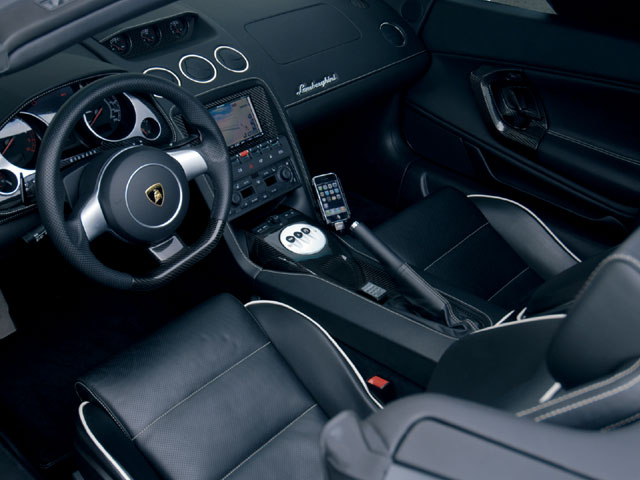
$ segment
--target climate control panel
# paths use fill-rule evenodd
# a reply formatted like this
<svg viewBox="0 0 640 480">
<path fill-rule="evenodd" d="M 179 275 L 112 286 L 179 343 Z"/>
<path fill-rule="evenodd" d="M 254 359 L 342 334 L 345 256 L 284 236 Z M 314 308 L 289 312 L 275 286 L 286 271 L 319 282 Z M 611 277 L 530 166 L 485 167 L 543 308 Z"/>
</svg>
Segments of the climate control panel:
<svg viewBox="0 0 640 480">
<path fill-rule="evenodd" d="M 235 218 L 296 188 L 300 185 L 299 176 L 295 169 L 291 147 L 286 137 L 281 136 L 266 141 L 231 156 L 231 163 L 233 178 L 230 218 Z"/>
</svg>

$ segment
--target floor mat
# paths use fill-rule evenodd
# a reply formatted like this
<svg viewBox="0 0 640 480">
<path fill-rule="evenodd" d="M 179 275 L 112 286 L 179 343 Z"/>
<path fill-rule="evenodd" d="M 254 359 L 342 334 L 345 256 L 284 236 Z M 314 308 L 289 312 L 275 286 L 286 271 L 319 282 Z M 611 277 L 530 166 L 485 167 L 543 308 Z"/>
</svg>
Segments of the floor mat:
<svg viewBox="0 0 640 480">
<path fill-rule="evenodd" d="M 72 451 L 72 439 L 78 401 L 73 388 L 75 379 L 110 356 L 124 349 L 186 310 L 223 290 L 241 296 L 231 267 L 217 265 L 211 256 L 168 287 L 151 293 L 120 292 L 107 289 L 84 278 L 71 269 L 49 244 L 18 254 L 12 261 L 2 261 L 3 270 L 15 272 L 11 277 L 5 275 L 0 284 L 11 310 L 11 314 L 17 326 L 17 332 L 0 342 L 0 425 L 12 441 L 30 461 L 44 469 L 50 468 L 69 457 Z M 215 275 L 219 266 L 225 275 Z"/>
</svg>

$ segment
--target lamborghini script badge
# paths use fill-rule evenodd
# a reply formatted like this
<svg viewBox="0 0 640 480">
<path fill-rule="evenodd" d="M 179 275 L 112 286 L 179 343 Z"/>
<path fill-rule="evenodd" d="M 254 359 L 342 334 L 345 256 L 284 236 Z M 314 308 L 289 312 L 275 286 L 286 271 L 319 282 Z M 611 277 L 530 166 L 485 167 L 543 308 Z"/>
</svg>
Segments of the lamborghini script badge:
<svg viewBox="0 0 640 480">
<path fill-rule="evenodd" d="M 162 207 L 164 202 L 164 191 L 163 187 L 160 183 L 156 183 L 148 188 L 145 193 L 149 201 L 158 207 Z"/>
</svg>

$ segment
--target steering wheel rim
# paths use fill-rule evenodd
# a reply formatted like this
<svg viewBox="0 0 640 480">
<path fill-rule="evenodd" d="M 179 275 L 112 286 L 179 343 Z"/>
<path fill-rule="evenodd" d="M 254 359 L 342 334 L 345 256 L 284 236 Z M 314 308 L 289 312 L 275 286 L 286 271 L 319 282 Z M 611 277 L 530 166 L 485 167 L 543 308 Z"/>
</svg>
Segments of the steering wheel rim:
<svg viewBox="0 0 640 480">
<path fill-rule="evenodd" d="M 231 186 L 231 170 L 225 141 L 217 125 L 200 101 L 190 94 L 166 80 L 140 74 L 117 74 L 98 80 L 83 88 L 67 100 L 54 117 L 43 138 L 36 168 L 36 196 L 42 222 L 53 243 L 69 263 L 90 278 L 109 287 L 125 290 L 148 290 L 162 286 L 181 274 L 210 253 L 220 240 L 229 215 Z M 206 229 L 198 241 L 182 250 L 147 275 L 137 276 L 115 270 L 103 264 L 90 250 L 90 240 L 81 213 L 89 208 L 86 204 L 74 209 L 67 219 L 64 210 L 66 194 L 60 170 L 60 163 L 65 142 L 84 113 L 97 101 L 125 91 L 131 93 L 160 95 L 176 105 L 188 123 L 200 132 L 201 143 L 192 149 L 168 153 L 175 159 L 191 156 L 187 162 L 178 162 L 186 173 L 188 180 L 202 174 L 209 176 L 214 192 L 214 200 Z M 199 162 L 199 167 L 194 167 L 193 158 Z"/>
</svg>

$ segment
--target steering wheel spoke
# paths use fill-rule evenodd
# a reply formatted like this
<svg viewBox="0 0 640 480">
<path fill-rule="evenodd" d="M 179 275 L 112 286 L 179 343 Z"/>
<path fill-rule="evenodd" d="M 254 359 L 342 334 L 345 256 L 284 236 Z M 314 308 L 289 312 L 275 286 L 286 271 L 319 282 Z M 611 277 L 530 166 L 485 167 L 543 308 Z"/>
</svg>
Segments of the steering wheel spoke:
<svg viewBox="0 0 640 480">
<path fill-rule="evenodd" d="M 166 153 L 179 163 L 182 168 L 183 169 L 188 180 L 191 180 L 207 172 L 208 170 L 208 166 L 202 154 L 197 149 L 191 148 L 181 149 L 167 151 Z"/>
<path fill-rule="evenodd" d="M 81 224 L 87 238 L 91 242 L 109 229 L 108 224 L 98 198 L 97 195 L 91 197 L 81 209 L 79 217 Z"/>
<path fill-rule="evenodd" d="M 148 250 L 157 261 L 161 263 L 165 263 L 170 260 L 181 252 L 186 248 L 184 244 L 178 235 L 174 235 L 166 240 L 150 247 Z"/>
</svg>

